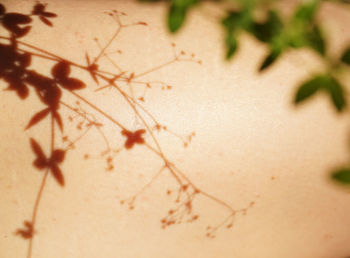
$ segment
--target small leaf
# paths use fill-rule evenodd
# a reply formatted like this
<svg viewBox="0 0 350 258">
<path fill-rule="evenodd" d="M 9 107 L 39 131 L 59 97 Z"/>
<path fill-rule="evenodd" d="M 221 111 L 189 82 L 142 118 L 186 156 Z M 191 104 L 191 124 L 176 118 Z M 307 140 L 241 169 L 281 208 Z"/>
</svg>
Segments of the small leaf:
<svg viewBox="0 0 350 258">
<path fill-rule="evenodd" d="M 277 50 L 272 50 L 265 59 L 259 69 L 260 72 L 264 70 L 274 63 L 280 55 L 281 53 L 281 51 Z"/>
<path fill-rule="evenodd" d="M 344 52 L 342 56 L 341 61 L 349 65 L 350 65 L 350 47 L 348 47 Z"/>
<path fill-rule="evenodd" d="M 33 151 L 36 155 L 39 158 L 46 159 L 45 155 L 40 145 L 32 138 L 30 138 L 30 141 L 31 147 Z"/>
<path fill-rule="evenodd" d="M 231 34 L 229 34 L 228 36 L 227 34 L 226 41 L 227 50 L 226 55 L 226 59 L 230 59 L 234 54 L 236 51 L 238 47 L 238 42 L 236 38 Z"/>
<path fill-rule="evenodd" d="M 65 157 L 65 153 L 67 153 L 63 150 L 61 149 L 57 149 L 53 151 L 51 159 L 56 162 L 59 163 L 63 162 Z"/>
<path fill-rule="evenodd" d="M 34 15 L 39 15 L 44 12 L 44 11 L 46 7 L 44 4 L 38 2 L 38 3 L 35 4 L 33 8 L 32 13 Z"/>
<path fill-rule="evenodd" d="M 335 180 L 341 183 L 345 184 L 350 185 L 350 169 L 348 168 L 342 168 L 344 169 L 340 169 L 332 173 L 331 177 Z"/>
<path fill-rule="evenodd" d="M 17 36 L 15 37 L 22 37 L 28 34 L 31 29 L 31 26 L 26 26 L 26 27 L 14 29 L 12 32 Z"/>
<path fill-rule="evenodd" d="M 268 17 L 267 21 L 263 23 L 255 23 L 253 26 L 252 32 L 256 38 L 263 42 L 271 42 L 274 37 L 280 34 L 283 28 L 283 24 L 277 12 L 271 10 Z"/>
<path fill-rule="evenodd" d="M 46 4 L 43 4 L 38 2 L 33 8 L 32 13 L 34 15 L 36 15 L 48 17 L 56 17 L 58 16 L 54 13 L 48 12 L 45 11 L 46 7 Z"/>
<path fill-rule="evenodd" d="M 90 65 L 90 60 L 89 56 L 87 52 L 85 52 L 85 58 L 88 65 L 89 67 Z"/>
<path fill-rule="evenodd" d="M 337 80 L 333 78 L 330 78 L 329 82 L 327 83 L 326 88 L 330 94 L 332 101 L 338 112 L 340 112 L 345 108 L 346 104 L 343 88 Z"/>
<path fill-rule="evenodd" d="M 90 63 L 90 59 L 88 54 L 86 51 L 85 56 L 87 64 L 87 69 L 93 79 L 96 83 L 97 84 L 99 85 L 99 82 L 97 78 L 95 73 L 98 69 L 98 65 L 95 63 Z"/>
<path fill-rule="evenodd" d="M 6 11 L 6 10 L 3 4 L 0 3 L 0 15 L 3 15 Z"/>
<path fill-rule="evenodd" d="M 64 61 L 61 61 L 52 67 L 51 72 L 52 76 L 56 79 L 60 81 L 66 79 L 70 73 L 70 67 L 69 63 L 68 63 Z"/>
<path fill-rule="evenodd" d="M 52 22 L 48 20 L 48 19 L 43 16 L 39 16 L 39 18 L 42 22 L 51 27 L 53 26 Z"/>
<path fill-rule="evenodd" d="M 17 90 L 17 95 L 22 99 L 24 99 L 28 97 L 29 93 L 28 87 L 23 83 L 19 83 Z"/>
<path fill-rule="evenodd" d="M 324 77 L 322 76 L 317 76 L 312 79 L 302 84 L 299 88 L 296 94 L 295 100 L 295 104 L 297 104 L 305 100 L 315 94 L 322 86 L 323 83 L 324 85 Z"/>
<path fill-rule="evenodd" d="M 21 24 L 27 24 L 31 22 L 33 20 L 30 17 L 30 16 L 18 13 L 7 13 L 3 19 L 4 19 L 4 23 L 8 23 L 14 26 L 14 25 Z"/>
<path fill-rule="evenodd" d="M 8 86 L 7 90 L 15 90 L 18 96 L 22 99 L 23 99 L 27 98 L 29 94 L 29 90 L 27 86 L 20 80 L 14 76 L 12 78 L 12 76 L 8 78 L 5 78 L 5 79 L 9 84 L 9 88 Z"/>
<path fill-rule="evenodd" d="M 62 87 L 68 90 L 76 90 L 85 88 L 85 83 L 80 80 L 73 78 L 68 78 L 60 81 Z"/>
<path fill-rule="evenodd" d="M 18 229 L 15 233 L 16 235 L 20 235 L 21 237 L 25 239 L 29 239 L 33 237 L 34 231 L 33 225 L 32 223 L 28 221 L 24 221 L 24 224 L 25 228 L 23 229 Z"/>
<path fill-rule="evenodd" d="M 59 113 L 55 111 L 53 114 L 53 117 L 57 123 L 61 132 L 63 132 L 63 123 L 61 117 Z"/>
<path fill-rule="evenodd" d="M 145 22 L 141 21 L 140 21 L 136 24 L 140 25 L 147 26 L 149 25 Z"/>
<path fill-rule="evenodd" d="M 230 11 L 225 18 L 222 19 L 222 24 L 229 33 L 230 33 L 234 31 L 239 28 L 240 28 L 240 22 L 242 18 L 242 13 L 240 12 L 234 11 Z"/>
<path fill-rule="evenodd" d="M 183 24 L 185 20 L 186 14 L 186 8 L 181 7 L 177 7 L 173 5 L 172 5 L 169 11 L 168 18 L 168 26 L 169 30 L 173 33 L 177 31 Z"/>
<path fill-rule="evenodd" d="M 312 29 L 306 33 L 306 39 L 310 47 L 319 53 L 324 56 L 326 51 L 326 48 L 324 39 L 322 34 L 321 31 L 318 26 L 312 26 Z"/>
<path fill-rule="evenodd" d="M 225 42 L 227 50 L 226 53 L 226 59 L 230 59 L 234 54 L 236 51 L 238 47 L 238 42 L 237 37 L 240 29 L 251 31 L 252 19 L 250 11 L 251 10 L 245 9 L 239 12 L 235 11 L 231 11 L 227 13 L 227 15 L 223 18 L 221 22 L 226 32 L 226 37 Z"/>
<path fill-rule="evenodd" d="M 23 53 L 23 54 L 18 56 L 19 61 L 20 59 L 21 67 L 28 67 L 31 63 L 32 57 L 31 59 L 31 54 L 27 53 Z"/>
<path fill-rule="evenodd" d="M 168 15 L 168 26 L 169 30 L 173 33 L 177 31 L 184 23 L 186 16 L 188 10 L 194 5 L 198 3 L 198 0 L 172 0 L 171 3 L 170 9 Z"/>
<path fill-rule="evenodd" d="M 25 129 L 26 130 L 33 126 L 34 125 L 35 125 L 42 120 L 49 114 L 50 110 L 51 109 L 47 108 L 45 109 L 41 111 L 40 111 L 34 115 L 33 116 L 29 122 Z"/>
<path fill-rule="evenodd" d="M 341 112 L 345 108 L 346 104 L 343 88 L 336 79 L 331 76 L 327 74 L 325 75 L 319 75 L 315 77 L 309 81 L 303 84 L 299 89 L 296 96 L 295 103 L 297 104 L 302 101 L 313 95 L 317 92 L 317 90 L 321 89 L 327 92 L 330 96 L 332 101 L 338 112 Z"/>
<path fill-rule="evenodd" d="M 143 134 L 146 132 L 144 129 L 140 129 L 134 132 L 129 131 L 124 129 L 121 133 L 122 135 L 127 137 L 127 139 L 124 146 L 125 146 L 126 149 L 130 149 L 134 146 L 135 142 L 137 144 L 144 144 L 145 142 L 145 141 L 142 135 Z"/>
<path fill-rule="evenodd" d="M 315 15 L 317 10 L 319 6 L 320 0 L 310 0 L 303 3 L 298 7 L 291 21 L 290 26 L 286 32 L 288 39 L 288 43 L 290 47 L 296 48 L 307 47 L 311 47 L 323 56 L 325 52 L 325 44 L 321 32 L 317 26 L 314 20 Z"/>
<path fill-rule="evenodd" d="M 43 102 L 49 106 L 50 106 L 51 109 L 56 110 L 58 109 L 61 96 L 62 96 L 62 93 L 60 89 L 57 85 L 52 85 L 52 86 L 46 89 L 42 92 L 44 93 L 42 98 Z"/>
<path fill-rule="evenodd" d="M 56 180 L 59 184 L 60 185 L 63 187 L 65 185 L 65 181 L 61 170 L 60 169 L 57 165 L 57 164 L 54 163 L 51 167 L 50 165 L 50 167 L 52 174 Z"/>
<path fill-rule="evenodd" d="M 33 166 L 41 170 L 47 167 L 48 166 L 48 162 L 47 162 L 46 158 L 39 157 L 35 159 L 33 163 Z"/>
<path fill-rule="evenodd" d="M 57 17 L 57 14 L 50 12 L 43 12 L 43 14 L 42 15 L 46 17 L 52 18 Z"/>
</svg>

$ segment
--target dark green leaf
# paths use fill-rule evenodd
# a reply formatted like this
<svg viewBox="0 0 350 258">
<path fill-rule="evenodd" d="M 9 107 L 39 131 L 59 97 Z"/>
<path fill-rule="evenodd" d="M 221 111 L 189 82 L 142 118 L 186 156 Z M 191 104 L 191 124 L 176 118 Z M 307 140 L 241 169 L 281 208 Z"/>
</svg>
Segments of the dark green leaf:
<svg viewBox="0 0 350 258">
<path fill-rule="evenodd" d="M 238 44 L 237 40 L 233 34 L 229 34 L 228 36 L 227 34 L 226 41 L 227 50 L 226 55 L 226 59 L 230 59 L 233 56 L 237 49 L 238 45 Z"/>
<path fill-rule="evenodd" d="M 226 31 L 226 37 L 225 41 L 227 49 L 226 55 L 226 59 L 228 59 L 232 57 L 236 51 L 238 46 L 237 35 L 238 37 L 239 30 L 245 30 L 250 31 L 251 25 L 253 24 L 252 22 L 252 18 L 251 13 L 249 9 L 245 9 L 239 12 L 233 11 L 228 12 L 226 16 L 222 20 L 222 24 L 224 27 Z"/>
<path fill-rule="evenodd" d="M 325 46 L 325 42 L 322 34 L 321 31 L 318 26 L 315 25 L 314 27 L 313 25 L 310 31 L 306 33 L 306 38 L 309 46 L 316 51 L 322 55 L 325 55 L 325 51 L 326 47 Z"/>
<path fill-rule="evenodd" d="M 340 169 L 332 173 L 332 178 L 337 181 L 344 184 L 350 184 L 350 169 L 348 168 L 342 168 L 344 169 Z"/>
<path fill-rule="evenodd" d="M 228 32 L 232 32 L 236 30 L 236 29 L 240 27 L 240 23 L 242 15 L 241 12 L 238 12 L 232 11 L 228 13 L 226 17 L 222 19 L 222 23 L 225 28 Z"/>
<path fill-rule="evenodd" d="M 253 20 L 252 12 L 251 10 L 246 8 L 240 11 L 232 11 L 228 12 L 226 16 L 222 19 L 222 23 L 226 30 L 230 32 L 233 32 L 237 30 L 237 29 L 241 29 L 245 30 L 249 32 L 252 30 Z"/>
<path fill-rule="evenodd" d="M 237 33 L 237 29 L 239 29 L 241 24 L 240 25 L 241 17 L 242 17 L 241 12 L 230 11 L 224 19 L 222 19 L 222 24 L 224 27 L 226 31 L 226 37 L 225 42 L 227 50 L 226 53 L 226 59 L 230 59 L 234 54 L 236 51 L 238 46 L 238 42 L 236 37 Z"/>
<path fill-rule="evenodd" d="M 264 70 L 274 63 L 280 55 L 281 54 L 281 50 L 277 50 L 277 49 L 275 50 L 271 50 L 271 51 L 265 59 L 259 69 L 259 71 L 263 71 Z"/>
<path fill-rule="evenodd" d="M 273 11 L 270 11 L 269 14 L 268 19 L 263 23 L 254 23 L 252 31 L 251 31 L 254 36 L 258 39 L 263 42 L 270 42 L 273 38 L 281 33 L 283 26 L 282 22 L 277 12 Z"/>
<path fill-rule="evenodd" d="M 186 15 L 186 10 L 187 9 L 174 6 L 171 6 L 168 16 L 168 27 L 171 32 L 175 32 L 183 25 Z"/>
<path fill-rule="evenodd" d="M 334 105 L 339 112 L 345 108 L 346 104 L 343 88 L 336 79 L 328 75 L 318 75 L 313 78 L 302 85 L 299 89 L 296 95 L 295 102 L 296 104 L 308 98 L 316 93 L 320 89 L 325 90 L 329 94 Z"/>
<path fill-rule="evenodd" d="M 315 77 L 308 81 L 302 84 L 299 88 L 296 94 L 294 102 L 297 104 L 305 100 L 313 95 L 321 88 L 324 83 L 325 79 L 324 76 L 315 76 Z"/>
<path fill-rule="evenodd" d="M 315 15 L 320 3 L 320 0 L 312 0 L 307 2 L 300 5 L 297 9 L 290 23 L 287 31 L 288 43 L 289 46 L 295 48 L 310 47 L 321 55 L 325 55 L 326 49 L 325 42 L 322 34 L 320 29 L 317 25 L 314 19 Z"/>
<path fill-rule="evenodd" d="M 288 45 L 293 48 L 311 47 L 314 50 L 323 56 L 325 55 L 326 49 L 324 38 L 322 33 L 318 26 L 314 24 L 293 24 L 293 25 L 288 32 Z"/>
<path fill-rule="evenodd" d="M 168 15 L 168 27 L 170 31 L 174 33 L 175 32 L 183 25 L 186 17 L 187 12 L 189 8 L 196 4 L 199 0 L 172 0 L 172 1 Z"/>
<path fill-rule="evenodd" d="M 337 80 L 333 78 L 329 78 L 329 80 L 327 84 L 326 85 L 326 89 L 329 93 L 333 102 L 333 103 L 336 108 L 338 112 L 340 112 L 345 108 L 346 104 L 343 88 Z"/>
<path fill-rule="evenodd" d="M 341 60 L 342 61 L 347 64 L 350 65 L 350 47 L 348 47 L 343 54 Z"/>
</svg>

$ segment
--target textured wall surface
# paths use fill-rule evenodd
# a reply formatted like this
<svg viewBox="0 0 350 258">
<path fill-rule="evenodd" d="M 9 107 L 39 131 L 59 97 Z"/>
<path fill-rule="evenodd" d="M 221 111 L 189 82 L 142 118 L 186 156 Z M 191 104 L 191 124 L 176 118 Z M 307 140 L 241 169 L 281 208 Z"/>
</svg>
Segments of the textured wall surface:
<svg viewBox="0 0 350 258">
<path fill-rule="evenodd" d="M 192 223 L 181 223 L 162 230 L 160 220 L 174 207 L 178 185 L 175 178 L 166 169 L 136 198 L 134 210 L 129 210 L 127 204 L 121 205 L 120 201 L 132 196 L 145 186 L 158 172 L 164 161 L 143 145 L 135 145 L 130 151 L 123 148 L 124 138 L 120 134 L 120 129 L 95 110 L 82 102 L 82 107 L 96 116 L 112 148 L 122 148 L 113 158 L 114 171 L 106 171 L 106 156 L 100 156 L 107 144 L 97 129 L 91 129 L 68 153 L 62 167 L 66 182 L 65 188 L 60 187 L 50 175 L 47 180 L 38 211 L 31 258 L 81 257 L 164 258 L 184 257 L 217 258 L 338 258 L 350 256 L 350 193 L 328 181 L 328 171 L 348 161 L 348 114 L 338 115 L 326 97 L 321 94 L 296 109 L 292 103 L 297 84 L 309 75 L 323 68 L 318 59 L 308 50 L 289 52 L 264 74 L 257 74 L 256 70 L 266 52 L 265 48 L 249 36 L 243 34 L 238 55 L 230 62 L 224 62 L 223 34 L 214 18 L 218 8 L 208 5 L 194 12 L 183 29 L 175 36 L 169 34 L 165 27 L 166 7 L 162 4 L 151 5 L 125 1 L 58 1 L 50 0 L 46 9 L 59 15 L 51 20 L 55 25 L 51 28 L 36 19 L 30 33 L 22 41 L 84 66 L 86 51 L 92 59 L 101 51 L 94 38 L 103 46 L 110 40 L 118 27 L 116 20 L 103 12 L 115 10 L 128 14 L 120 17 L 124 24 L 145 21 L 149 26 L 126 26 L 105 52 L 129 77 L 133 71 L 136 76 L 174 59 L 174 52 L 186 51 L 180 58 L 193 60 L 175 62 L 125 83 L 116 83 L 169 130 L 154 133 L 165 155 L 203 192 L 213 195 L 218 201 L 199 194 L 191 205 L 200 218 Z M 24 129 L 31 116 L 42 108 L 34 92 L 25 100 L 20 100 L 13 91 L 0 91 L 0 258 L 26 257 L 28 241 L 14 234 L 24 221 L 30 219 L 33 207 L 44 172 L 33 168 L 32 163 L 34 158 L 28 139 L 32 137 L 38 140 L 47 154 L 49 150 L 50 123 L 44 121 L 29 130 Z M 114 88 L 94 91 L 107 83 L 97 86 L 86 71 L 72 67 L 72 76 L 82 79 L 88 86 L 78 93 L 133 131 L 145 127 L 127 103 Z M 333 5 L 323 5 L 320 16 L 331 28 L 330 50 L 336 55 L 350 39 L 350 12 Z M 219 228 L 214 239 L 206 238 L 206 226 L 219 224 L 231 213 L 221 202 L 225 202 L 235 210 L 247 207 L 252 202 L 256 203 L 243 215 L 238 212 L 231 229 Z M 56 142 L 58 148 L 68 146 L 60 137 L 68 134 L 73 139 L 81 134 L 76 126 L 80 118 L 68 119 L 77 115 L 61 106 L 66 126 L 62 136 L 57 129 Z M 8 10 L 28 13 L 36 2 L 32 1 L 2 1 Z M 52 62 L 33 57 L 33 68 L 49 76 Z M 105 56 L 100 61 L 100 68 L 115 73 L 116 69 Z M 74 107 L 76 98 L 65 91 L 63 100 Z M 145 87 L 136 80 L 155 82 L 145 93 Z M 193 131 L 195 136 L 185 149 L 184 142 Z M 147 132 L 145 141 L 155 147 L 153 139 Z M 164 89 L 160 81 L 172 86 L 170 90 Z M 7 32 L 1 27 L 1 36 L 8 36 Z M 0 88 L 5 89 L 6 83 L 0 80 Z M 148 116 L 147 123 L 153 125 Z"/>
</svg>

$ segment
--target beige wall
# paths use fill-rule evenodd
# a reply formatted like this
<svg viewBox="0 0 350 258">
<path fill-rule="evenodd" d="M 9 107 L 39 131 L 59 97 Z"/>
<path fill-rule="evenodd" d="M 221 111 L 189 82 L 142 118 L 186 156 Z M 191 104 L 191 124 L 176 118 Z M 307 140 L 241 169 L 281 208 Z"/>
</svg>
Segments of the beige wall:
<svg viewBox="0 0 350 258">
<path fill-rule="evenodd" d="M 218 224 L 229 214 L 226 207 L 200 194 L 193 203 L 195 212 L 201 216 L 195 223 L 176 225 L 162 231 L 160 220 L 175 205 L 173 196 L 168 197 L 165 191 L 179 187 L 173 177 L 166 171 L 138 197 L 133 212 L 119 204 L 120 200 L 133 195 L 153 177 L 162 165 L 162 159 L 140 144 L 129 151 L 123 150 L 114 159 L 115 171 L 105 172 L 106 161 L 98 155 L 105 149 L 104 141 L 98 131 L 93 129 L 69 152 L 62 167 L 67 184 L 63 189 L 49 176 L 39 208 L 32 258 L 63 257 L 72 258 L 85 257 L 156 258 L 160 257 L 241 258 L 322 258 L 345 257 L 350 255 L 350 192 L 328 182 L 328 171 L 348 161 L 348 114 L 337 115 L 325 96 L 321 95 L 296 109 L 291 103 L 297 83 L 322 67 L 319 60 L 309 51 L 288 52 L 272 69 L 260 75 L 255 72 L 266 50 L 250 37 L 243 34 L 239 51 L 232 62 L 223 62 L 224 53 L 220 28 L 210 15 L 213 11 L 210 6 L 194 13 L 184 29 L 175 36 L 170 36 L 165 27 L 165 9 L 162 4 L 144 5 L 128 1 L 57 1 L 51 0 L 47 9 L 60 15 L 52 20 L 55 26 L 50 28 L 36 21 L 30 34 L 22 40 L 85 66 L 85 50 L 93 57 L 99 52 L 94 37 L 104 45 L 118 28 L 114 20 L 102 12 L 114 9 L 127 13 L 124 22 L 146 21 L 149 26 L 126 27 L 109 48 L 110 52 L 120 49 L 124 54 L 110 54 L 124 70 L 138 74 L 174 58 L 171 42 L 176 42 L 176 51 L 194 52 L 203 65 L 192 62 L 176 62 L 139 79 L 146 80 L 161 80 L 173 86 L 172 90 L 164 91 L 156 87 L 146 93 L 144 107 L 173 132 L 181 136 L 195 132 L 195 137 L 186 149 L 178 136 L 166 132 L 154 133 L 166 156 L 186 174 L 196 186 L 238 210 L 256 202 L 245 216 L 237 215 L 233 228 L 219 230 L 214 239 L 205 238 L 206 226 Z M 12 92 L 2 91 L 0 95 L 1 106 L 0 127 L 0 258 L 26 257 L 28 242 L 13 234 L 30 217 L 43 174 L 32 167 L 33 156 L 29 144 L 29 137 L 34 137 L 48 150 L 50 135 L 49 123 L 45 122 L 25 132 L 24 128 L 32 114 L 42 107 L 34 93 L 23 102 Z M 72 74 L 88 83 L 88 88 L 78 92 L 132 130 L 142 127 L 132 111 L 115 90 L 95 92 L 96 86 L 86 72 L 75 69 Z M 336 54 L 350 38 L 350 13 L 331 5 L 325 5 L 320 15 L 333 28 L 331 50 Z M 85 105 L 85 109 L 93 114 L 104 124 L 103 129 L 113 148 L 122 147 L 123 140 L 117 127 Z M 9 11 L 30 11 L 32 1 L 9 1 L 3 1 Z M 73 138 L 79 135 L 73 123 L 69 124 L 67 118 L 73 113 L 61 107 L 66 123 L 65 133 Z M 44 73 L 49 73 L 52 63 L 35 60 L 32 66 Z M 101 68 L 114 71 L 107 59 L 101 59 Z M 75 98 L 65 92 L 63 100 L 74 105 Z M 141 97 L 144 89 L 135 83 L 134 94 Z M 57 145 L 66 147 L 57 133 Z M 148 134 L 145 141 L 154 145 L 152 138 Z M 93 158 L 86 160 L 82 157 L 87 153 Z M 130 91 L 126 85 L 120 85 L 126 92 Z M 7 35 L 2 28 L 1 35 Z"/>
</svg>

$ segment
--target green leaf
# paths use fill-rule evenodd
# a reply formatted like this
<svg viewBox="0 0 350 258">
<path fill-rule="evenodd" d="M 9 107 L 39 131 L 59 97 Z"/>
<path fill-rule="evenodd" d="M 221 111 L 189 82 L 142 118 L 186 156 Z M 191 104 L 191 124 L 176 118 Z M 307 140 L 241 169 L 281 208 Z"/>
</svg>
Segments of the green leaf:
<svg viewBox="0 0 350 258">
<path fill-rule="evenodd" d="M 334 105 L 336 108 L 338 112 L 340 112 L 345 108 L 346 104 L 343 88 L 339 82 L 335 79 L 331 77 L 330 76 L 328 83 L 324 86 L 326 86 L 326 90 L 328 91 L 330 95 Z"/>
<path fill-rule="evenodd" d="M 321 89 L 327 92 L 330 96 L 331 100 L 338 112 L 341 112 L 345 108 L 346 104 L 343 88 L 337 80 L 331 76 L 326 74 L 327 75 L 319 75 L 314 77 L 310 80 L 300 86 L 297 92 L 295 99 L 295 105 L 305 100 L 315 94 L 319 90 Z"/>
<path fill-rule="evenodd" d="M 233 34 L 234 33 L 229 33 L 226 38 L 226 47 L 227 45 L 226 59 L 230 59 L 234 54 L 236 51 L 238 47 L 238 42 L 236 38 Z"/>
<path fill-rule="evenodd" d="M 179 29 L 184 23 L 188 10 L 194 5 L 198 3 L 198 0 L 172 0 L 171 3 L 170 9 L 168 15 L 168 26 L 169 30 L 173 33 L 179 30 Z"/>
<path fill-rule="evenodd" d="M 318 26 L 315 25 L 307 32 L 305 36 L 306 36 L 307 42 L 310 47 L 323 56 L 325 55 L 326 49 L 325 42 L 322 34 L 321 31 Z"/>
<path fill-rule="evenodd" d="M 350 183 L 350 169 L 348 168 L 342 168 L 344 169 L 340 169 L 332 173 L 331 177 L 338 182 L 349 185 Z"/>
<path fill-rule="evenodd" d="M 288 32 L 288 45 L 293 48 L 311 47 L 314 50 L 323 56 L 325 55 L 326 50 L 326 46 L 323 35 L 321 31 L 317 25 L 313 24 L 312 25 L 308 24 L 293 24 L 289 31 Z"/>
<path fill-rule="evenodd" d="M 231 11 L 230 11 L 225 18 L 222 19 L 222 24 L 228 32 L 232 32 L 239 28 L 240 28 L 241 24 L 242 14 L 241 12 Z"/>
<path fill-rule="evenodd" d="M 170 8 L 168 16 L 168 26 L 169 30 L 173 33 L 177 31 L 183 24 L 185 20 L 186 14 L 186 8 L 177 7 L 173 5 Z"/>
<path fill-rule="evenodd" d="M 302 84 L 299 88 L 296 94 L 294 102 L 297 104 L 307 99 L 313 95 L 321 88 L 324 83 L 325 79 L 324 76 L 315 76 L 314 78 Z"/>
<path fill-rule="evenodd" d="M 314 50 L 321 55 L 324 56 L 326 51 L 325 41 L 322 32 L 315 21 L 314 17 L 319 6 L 321 0 L 312 0 L 307 2 L 300 5 L 297 9 L 288 26 L 286 33 L 288 40 L 288 45 L 293 48 L 311 47 Z"/>
<path fill-rule="evenodd" d="M 279 49 L 273 49 L 267 56 L 264 60 L 262 64 L 259 69 L 260 72 L 264 70 L 274 63 L 281 54 L 283 52 Z"/>
<path fill-rule="evenodd" d="M 253 20 L 252 11 L 251 9 L 246 8 L 240 11 L 229 11 L 226 16 L 222 19 L 222 24 L 225 28 L 227 31 L 232 32 L 241 29 L 245 30 L 249 32 L 251 31 L 251 28 L 253 24 Z"/>
<path fill-rule="evenodd" d="M 312 1 L 307 1 L 307 2 L 300 5 L 296 11 L 293 17 L 293 20 L 296 22 L 309 22 L 313 20 L 315 14 L 320 2 L 320 0 L 310 0 Z"/>
<path fill-rule="evenodd" d="M 281 20 L 276 11 L 271 10 L 269 13 L 268 19 L 263 23 L 254 23 L 251 33 L 259 40 L 266 43 L 272 41 L 272 39 L 281 33 L 283 28 L 283 24 Z"/>
<path fill-rule="evenodd" d="M 349 65 L 350 65 L 350 47 L 348 47 L 345 51 L 342 56 L 341 61 Z"/>
<path fill-rule="evenodd" d="M 246 4 L 248 5 L 243 7 L 243 10 L 239 11 L 229 11 L 225 17 L 223 18 L 221 22 L 224 27 L 226 31 L 226 37 L 225 42 L 227 49 L 226 55 L 226 59 L 230 59 L 234 54 L 237 50 L 238 44 L 237 38 L 240 31 L 241 30 L 251 31 L 251 28 L 253 23 L 253 19 L 250 7 L 250 4 Z"/>
<path fill-rule="evenodd" d="M 236 37 L 237 37 L 238 32 L 237 32 L 241 27 L 242 15 L 243 17 L 242 12 L 240 12 L 230 11 L 224 19 L 222 19 L 222 24 L 224 27 L 226 31 L 226 37 L 225 42 L 227 50 L 226 55 L 226 59 L 230 59 L 234 54 L 236 51 L 238 47 L 238 42 Z"/>
</svg>

